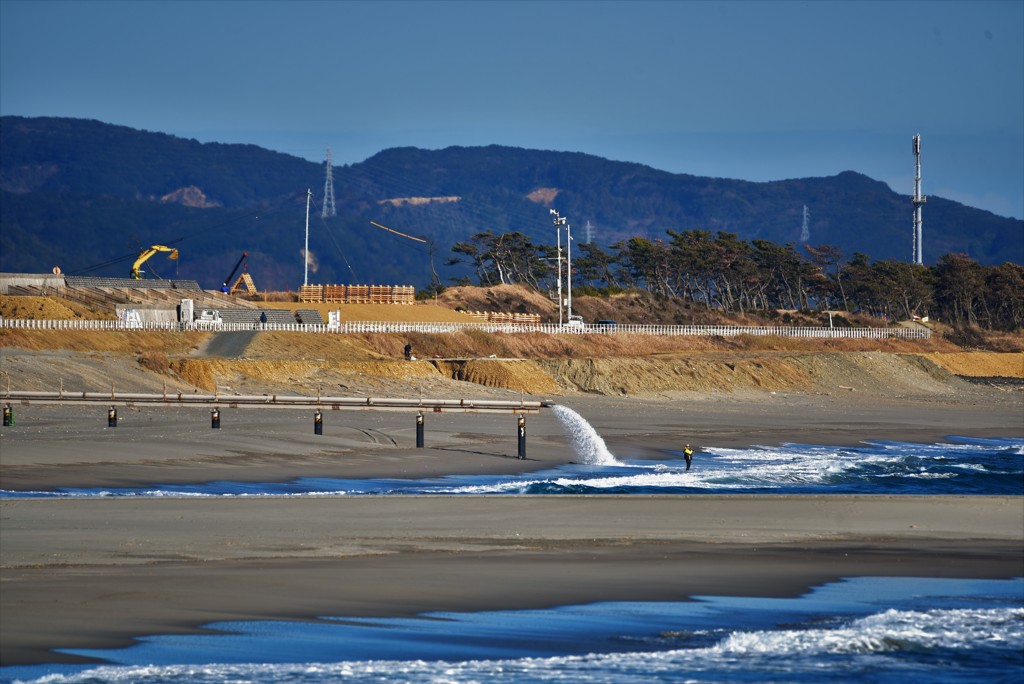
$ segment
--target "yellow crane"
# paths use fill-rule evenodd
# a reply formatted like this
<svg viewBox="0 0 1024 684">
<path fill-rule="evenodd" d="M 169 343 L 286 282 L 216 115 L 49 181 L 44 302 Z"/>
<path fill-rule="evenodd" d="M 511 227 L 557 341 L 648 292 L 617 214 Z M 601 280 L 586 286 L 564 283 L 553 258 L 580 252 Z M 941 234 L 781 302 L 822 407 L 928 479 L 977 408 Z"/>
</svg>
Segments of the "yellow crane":
<svg viewBox="0 0 1024 684">
<path fill-rule="evenodd" d="M 168 259 L 173 260 L 177 260 L 179 255 L 177 249 L 161 245 L 154 245 L 142 251 L 142 252 L 132 265 L 130 276 L 133 279 L 142 279 L 140 268 L 146 261 L 159 252 L 168 252 Z"/>
</svg>

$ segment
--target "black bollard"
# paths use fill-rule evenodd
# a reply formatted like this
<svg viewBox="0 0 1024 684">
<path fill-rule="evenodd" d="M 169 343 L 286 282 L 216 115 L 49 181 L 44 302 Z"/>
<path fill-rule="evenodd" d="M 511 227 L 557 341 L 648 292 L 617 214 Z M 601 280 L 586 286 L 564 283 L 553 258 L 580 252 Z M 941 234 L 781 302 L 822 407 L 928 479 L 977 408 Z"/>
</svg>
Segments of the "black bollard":
<svg viewBox="0 0 1024 684">
<path fill-rule="evenodd" d="M 417 416 L 416 421 L 416 448 L 424 448 L 424 417 L 421 411 Z"/>
<path fill-rule="evenodd" d="M 13 409 L 9 403 L 4 405 L 3 412 L 3 427 L 12 426 L 16 425 L 15 424 Z"/>
<path fill-rule="evenodd" d="M 518 429 L 518 459 L 526 459 L 526 422 L 525 415 L 520 414 L 517 421 Z"/>
<path fill-rule="evenodd" d="M 108 427 L 117 427 L 117 421 L 118 421 L 116 408 L 112 405 L 108 411 Z"/>
<path fill-rule="evenodd" d="M 323 435 L 323 424 L 322 413 L 320 409 L 317 409 L 314 415 L 314 433 L 317 435 Z"/>
<path fill-rule="evenodd" d="M 220 429 L 220 413 L 218 408 L 211 409 L 211 429 Z"/>
</svg>

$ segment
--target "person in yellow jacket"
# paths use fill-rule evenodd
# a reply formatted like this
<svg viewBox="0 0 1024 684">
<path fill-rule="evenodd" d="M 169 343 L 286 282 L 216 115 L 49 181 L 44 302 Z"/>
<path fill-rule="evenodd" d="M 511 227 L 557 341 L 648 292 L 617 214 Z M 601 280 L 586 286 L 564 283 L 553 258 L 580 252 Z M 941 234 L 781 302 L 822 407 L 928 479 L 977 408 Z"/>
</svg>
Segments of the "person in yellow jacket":
<svg viewBox="0 0 1024 684">
<path fill-rule="evenodd" d="M 686 463 L 686 472 L 690 469 L 692 462 L 693 455 L 693 451 L 688 443 L 683 452 Z"/>
</svg>

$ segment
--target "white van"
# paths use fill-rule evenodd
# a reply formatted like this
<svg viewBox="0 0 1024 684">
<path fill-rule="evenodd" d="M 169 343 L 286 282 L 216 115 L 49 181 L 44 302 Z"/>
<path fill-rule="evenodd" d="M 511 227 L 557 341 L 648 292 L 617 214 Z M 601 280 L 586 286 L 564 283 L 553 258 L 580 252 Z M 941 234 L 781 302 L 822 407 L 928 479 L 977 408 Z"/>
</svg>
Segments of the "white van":
<svg viewBox="0 0 1024 684">
<path fill-rule="evenodd" d="M 585 330 L 585 324 L 581 315 L 570 315 L 567 321 L 562 325 L 563 329 L 567 329 L 575 332 Z"/>
</svg>

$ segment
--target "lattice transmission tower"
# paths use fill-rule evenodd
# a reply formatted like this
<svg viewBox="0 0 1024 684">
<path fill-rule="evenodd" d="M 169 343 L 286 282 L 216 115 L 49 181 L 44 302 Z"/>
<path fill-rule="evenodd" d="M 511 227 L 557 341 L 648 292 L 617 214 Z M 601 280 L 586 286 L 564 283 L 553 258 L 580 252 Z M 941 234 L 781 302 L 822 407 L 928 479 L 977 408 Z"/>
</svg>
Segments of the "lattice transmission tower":
<svg viewBox="0 0 1024 684">
<path fill-rule="evenodd" d="M 333 183 L 332 160 L 332 152 L 329 145 L 326 150 L 326 160 L 325 165 L 326 169 L 323 205 L 321 214 L 323 218 L 332 217 L 336 215 L 335 201 Z"/>
</svg>

